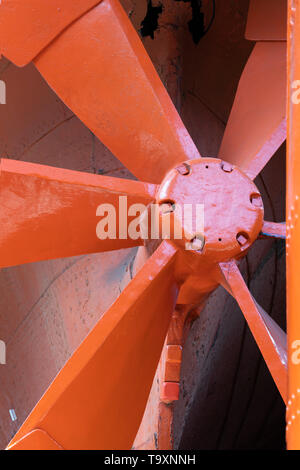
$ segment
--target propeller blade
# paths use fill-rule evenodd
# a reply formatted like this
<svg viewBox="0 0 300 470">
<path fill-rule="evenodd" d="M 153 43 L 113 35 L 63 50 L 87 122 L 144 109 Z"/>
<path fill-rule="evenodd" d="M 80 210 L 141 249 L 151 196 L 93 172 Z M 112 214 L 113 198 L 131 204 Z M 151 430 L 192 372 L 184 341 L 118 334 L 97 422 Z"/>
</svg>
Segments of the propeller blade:
<svg viewBox="0 0 300 470">
<path fill-rule="evenodd" d="M 175 279 L 174 268 L 177 250 L 171 243 L 164 241 L 141 269 L 112 306 L 99 321 L 59 373 L 11 442 L 9 448 L 15 444 L 27 434 L 37 429 L 44 431 L 55 442 L 64 449 L 130 449 L 140 424 L 144 411 L 178 294 L 178 287 Z"/>
<path fill-rule="evenodd" d="M 18 0 L 8 0 L 4 2 L 1 1 L 0 26 L 0 53 L 19 67 L 28 65 L 39 52 L 44 48 L 71 23 L 81 16 L 95 5 L 102 0 L 64 0 L 63 4 L 58 0 L 52 0 L 49 2 L 42 2 L 35 0 L 26 0 L 26 2 Z M 14 34 L 17 30 L 18 34 Z"/>
<path fill-rule="evenodd" d="M 182 161 L 200 157 L 198 152 L 179 116 L 137 34 L 125 12 L 117 0 L 103 0 L 100 4 L 72 24 L 35 59 L 35 65 L 50 85 L 67 105 L 135 176 L 142 180 L 159 183 L 167 172 Z"/>
<path fill-rule="evenodd" d="M 286 223 L 280 223 L 270 222 L 264 221 L 262 229 L 260 234 L 260 238 L 270 238 L 268 237 L 275 238 L 286 239 Z"/>
<path fill-rule="evenodd" d="M 129 207 L 136 203 L 146 206 L 155 199 L 156 186 L 151 184 L 61 169 L 19 161 L 1 159 L 0 180 L 1 185 L 0 202 L 1 231 L 0 238 L 0 267 L 10 266 L 43 260 L 125 248 L 144 244 L 141 238 L 134 240 L 127 235 L 127 225 L 133 218 L 127 217 L 128 211 L 123 209 L 125 203 Z M 98 223 L 105 222 L 106 210 L 111 214 L 110 224 L 107 230 L 111 229 L 110 238 L 104 239 L 105 233 L 101 235 Z M 119 229 L 124 231 L 123 239 L 119 237 Z M 101 204 L 109 205 L 99 208 Z"/>
<path fill-rule="evenodd" d="M 251 179 L 255 178 L 286 139 L 286 42 L 273 42 L 260 42 L 255 45 L 241 77 L 234 102 L 225 131 L 219 154 L 222 159 L 240 167 Z"/>
<path fill-rule="evenodd" d="M 42 450 L 40 449 L 47 450 L 64 450 L 61 446 L 52 439 L 50 437 L 47 433 L 39 429 L 35 429 L 27 434 L 14 444 L 12 444 L 9 450 Z"/>
<path fill-rule="evenodd" d="M 245 37 L 250 40 L 255 41 L 287 41 L 287 26 L 288 22 L 287 17 L 287 0 L 250 0 Z"/>
<path fill-rule="evenodd" d="M 273 319 L 258 305 L 251 295 L 235 262 L 234 261 L 226 263 L 220 263 L 221 271 L 223 275 L 223 285 L 228 290 L 238 303 L 251 331 L 268 367 L 271 374 L 284 401 L 287 402 L 287 340 L 286 335 Z"/>
</svg>

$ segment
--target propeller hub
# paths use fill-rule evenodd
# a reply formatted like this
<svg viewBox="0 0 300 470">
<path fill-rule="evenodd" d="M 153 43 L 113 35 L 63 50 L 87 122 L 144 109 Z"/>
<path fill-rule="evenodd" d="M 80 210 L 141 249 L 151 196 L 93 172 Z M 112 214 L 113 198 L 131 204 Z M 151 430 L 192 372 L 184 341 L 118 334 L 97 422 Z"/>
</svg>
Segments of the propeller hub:
<svg viewBox="0 0 300 470">
<path fill-rule="evenodd" d="M 237 167 L 215 158 L 202 158 L 185 162 L 178 167 L 171 170 L 163 180 L 157 198 L 161 213 L 160 222 L 163 226 L 164 218 L 169 218 L 172 227 L 170 238 L 182 248 L 194 252 L 198 255 L 215 262 L 219 262 L 232 258 L 238 258 L 244 255 L 260 233 L 263 222 L 264 210 L 261 195 L 252 180 Z"/>
</svg>

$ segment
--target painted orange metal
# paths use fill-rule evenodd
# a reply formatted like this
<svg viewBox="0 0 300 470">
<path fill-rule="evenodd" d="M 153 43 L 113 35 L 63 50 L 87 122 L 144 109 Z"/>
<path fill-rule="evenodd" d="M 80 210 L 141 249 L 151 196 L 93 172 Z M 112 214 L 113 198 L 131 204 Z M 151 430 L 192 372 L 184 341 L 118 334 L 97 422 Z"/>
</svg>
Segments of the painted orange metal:
<svg viewBox="0 0 300 470">
<path fill-rule="evenodd" d="M 204 204 L 205 216 L 203 230 L 197 233 L 197 217 L 193 216 L 191 226 L 182 222 L 175 208 L 170 217 L 174 228 L 185 229 L 185 240 L 163 241 L 65 365 L 11 442 L 9 448 L 124 449 L 131 448 L 141 421 L 159 358 L 165 341 L 165 360 L 159 397 L 160 422 L 159 447 L 172 448 L 171 431 L 173 402 L 178 398 L 181 351 L 189 308 L 202 303 L 219 284 L 223 284 L 236 299 L 239 304 L 283 398 L 287 396 L 286 350 L 284 333 L 252 298 L 237 268 L 236 261 L 245 255 L 265 227 L 261 195 L 252 181 L 285 139 L 285 42 L 261 43 L 256 45 L 243 75 L 220 152 L 232 165 L 219 159 L 201 159 L 127 17 L 116 0 L 104 0 L 71 24 L 54 39 L 57 29 L 37 46 L 41 49 L 48 45 L 34 60 L 37 68 L 66 103 L 138 178 L 162 185 L 114 179 L 5 160 L 1 161 L 1 191 L 3 218 L 6 229 L 2 236 L 3 266 L 29 261 L 132 246 L 130 240 L 97 241 L 95 237 L 95 208 L 103 201 L 116 205 L 118 195 L 128 195 L 130 202 L 157 202 L 168 206 L 190 204 L 195 211 L 197 204 Z M 26 28 L 17 16 L 22 34 L 26 34 Z M 272 226 L 272 237 L 278 233 L 278 227 Z M 170 212 L 161 210 L 160 221 Z M 28 46 L 28 58 L 36 53 Z M 9 226 L 11 217 L 18 226 Z M 288 235 L 293 225 L 287 224 Z M 80 217 L 78 225 L 72 223 Z"/>
<path fill-rule="evenodd" d="M 182 161 L 200 157 L 199 153 L 191 139 L 129 19 L 117 0 L 103 0 L 99 5 L 70 26 L 34 61 L 38 69 L 49 84 L 62 99 L 76 114 L 132 173 L 141 180 L 157 183 L 161 181 L 166 172 Z M 136 132 L 140 127 L 142 132 Z"/>
<path fill-rule="evenodd" d="M 171 198 L 176 205 L 190 202 L 194 209 L 199 202 L 205 203 L 208 210 L 204 225 L 205 243 L 201 249 L 197 246 L 188 251 L 176 240 L 163 242 L 123 292 L 115 304 L 104 316 L 61 371 L 15 437 L 9 447 L 35 429 L 41 429 L 65 449 L 96 448 L 130 448 L 141 420 L 154 374 L 178 294 L 178 285 L 182 285 L 183 296 L 189 304 L 203 302 L 203 297 L 221 282 L 218 273 L 218 263 L 243 256 L 259 234 L 263 221 L 263 208 L 260 196 L 253 182 L 238 170 L 217 159 L 202 159 L 185 162 L 190 172 L 184 175 L 175 168 L 166 177 L 157 193 L 157 202 Z M 223 271 L 231 292 L 240 304 L 257 342 L 280 391 L 285 399 L 286 370 L 283 363 L 284 351 L 283 333 L 266 314 L 259 313 L 237 269 L 232 269 L 233 264 L 226 264 Z M 161 394 L 161 402 L 167 405 L 178 399 L 179 386 L 180 344 L 172 344 L 172 332 L 167 341 L 165 371 Z M 226 224 L 223 205 L 218 203 L 219 194 L 227 195 L 232 211 L 226 213 L 230 223 Z M 195 217 L 189 227 L 188 236 L 194 237 Z M 216 229 L 221 230 L 219 223 L 223 224 L 222 240 L 216 238 Z M 193 200 L 194 188 L 202 186 L 202 193 L 197 190 L 198 196 Z M 167 423 L 171 424 L 170 410 L 164 409 L 168 416 Z M 182 303 L 182 293 L 178 298 L 178 303 Z M 123 396 L 127 397 L 126 408 L 123 401 Z M 237 226 L 236 216 L 237 212 L 240 219 Z M 32 435 L 27 445 L 32 445 Z M 198 295 L 194 299 L 195 288 Z M 219 241 L 220 249 L 215 248 Z"/>
<path fill-rule="evenodd" d="M 189 171 L 183 171 L 177 168 L 172 171 L 165 177 L 157 194 L 157 202 L 169 201 L 183 204 L 188 201 L 196 204 L 205 201 L 205 225 L 204 232 L 207 237 L 203 252 L 199 256 L 200 263 L 184 281 L 179 294 L 178 304 L 184 301 L 188 304 L 188 312 L 192 303 L 198 304 L 201 300 L 201 291 L 203 300 L 203 290 L 208 292 L 212 289 L 218 276 L 212 267 L 223 257 L 235 256 L 239 258 L 242 249 L 239 245 L 239 253 L 227 251 L 238 232 L 238 228 L 234 223 L 234 217 L 230 218 L 230 214 L 237 214 L 239 222 L 243 221 L 248 233 L 254 232 L 246 249 L 256 237 L 262 226 L 268 226 L 267 222 L 262 223 L 263 212 L 257 187 L 237 169 L 218 160 L 209 158 L 185 163 L 184 168 L 188 167 Z M 260 349 L 264 356 L 285 401 L 286 399 L 287 370 L 286 363 L 286 335 L 271 318 L 253 300 L 235 264 L 235 270 L 229 269 L 230 276 L 226 276 L 228 282 L 232 283 L 233 292 L 229 287 L 230 292 L 239 302 Z M 179 384 L 172 375 L 174 371 L 174 363 L 168 365 L 168 346 L 166 346 L 163 361 L 166 370 L 160 375 L 166 380 L 161 383 L 160 403 L 156 403 L 160 410 L 159 431 L 161 449 L 170 449 L 172 445 L 172 413 L 174 401 L 178 400 L 179 390 Z M 223 239 L 219 244 L 219 252 L 215 244 L 209 257 L 210 245 L 216 237 L 217 230 L 222 230 Z M 166 344 L 183 344 L 174 330 L 169 332 Z M 253 203 L 252 210 L 258 211 L 259 216 L 251 229 L 251 217 L 248 211 Z M 184 323 L 185 318 L 184 311 L 177 311 L 177 321 Z M 283 224 L 271 224 L 274 232 L 279 228 L 283 235 Z M 217 203 L 214 199 L 219 194 L 227 196 Z M 235 201 L 240 204 L 239 210 L 235 210 Z M 226 205 L 228 201 L 232 213 L 228 209 Z M 147 427 L 141 430 L 147 435 Z M 222 229 L 218 227 L 219 220 L 222 225 Z M 239 297 L 243 291 L 243 300 Z M 173 217 L 176 219 L 176 209 Z M 167 381 L 171 377 L 174 381 Z M 145 440 L 148 446 L 150 441 Z M 223 283 L 222 278 L 218 281 Z M 149 419 L 146 414 L 145 420 Z M 228 284 L 224 282 L 227 289 Z"/>
<path fill-rule="evenodd" d="M 191 222 L 188 227 L 183 220 L 184 237 L 176 242 L 183 248 L 197 236 L 203 241 L 205 248 L 201 261 L 211 265 L 229 258 L 238 256 L 252 244 L 257 237 L 261 229 L 263 220 L 263 204 L 259 191 L 253 182 L 238 169 L 218 159 L 208 158 L 185 162 L 189 169 L 188 173 L 184 174 L 176 168 L 166 175 L 157 193 L 157 201 L 160 205 L 163 201 L 171 201 L 179 206 L 179 215 L 176 207 L 173 213 L 173 222 L 175 227 L 181 223 L 181 214 L 185 204 L 191 204 L 193 208 Z M 197 233 L 197 223 L 201 222 L 203 216 L 203 232 Z M 246 238 L 244 243 L 239 242 L 238 237 L 246 233 Z"/>
<path fill-rule="evenodd" d="M 38 450 L 42 449 L 49 450 L 63 450 L 61 446 L 51 438 L 46 432 L 39 429 L 36 429 L 29 433 L 18 441 L 17 443 L 11 446 L 11 450 Z"/>
<path fill-rule="evenodd" d="M 181 345 L 175 345 L 169 344 L 166 346 L 166 350 L 165 381 L 168 382 L 179 382 L 180 378 L 180 367 L 182 359 L 182 349 Z"/>
<path fill-rule="evenodd" d="M 271 237 L 278 238 L 286 239 L 286 223 L 280 223 L 270 222 L 264 221 L 261 233 L 261 236 Z"/>
<path fill-rule="evenodd" d="M 297 90 L 299 90 L 300 70 L 300 52 L 298 47 L 300 39 L 300 4 L 298 0 L 289 0 L 288 41 L 288 129 L 287 152 L 287 203 L 286 207 L 287 217 L 287 319 L 288 345 L 288 365 L 289 369 L 288 380 L 287 424 L 286 435 L 288 450 L 300 450 L 300 364 L 299 357 L 300 335 L 300 328 L 299 309 L 300 301 L 299 278 L 300 249 L 299 240 L 299 225 L 298 218 L 299 214 L 300 182 L 300 135 L 299 131 L 300 117 L 300 110 Z"/>
<path fill-rule="evenodd" d="M 174 263 L 177 251 L 171 244 L 165 241 L 147 262 L 117 300 L 87 337 L 59 374 L 12 441 L 9 447 L 37 428 L 44 431 L 65 449 L 126 449 L 131 447 L 141 420 L 176 300 L 178 289 L 174 276 Z M 32 436 L 27 446 L 36 445 Z"/>
<path fill-rule="evenodd" d="M 180 372 L 182 355 L 182 351 L 192 322 L 199 314 L 204 303 L 199 308 L 191 310 L 191 305 L 181 305 L 177 304 L 172 316 L 164 348 L 161 357 L 159 365 L 154 378 L 146 409 L 138 432 L 134 444 L 134 449 L 141 449 L 148 450 L 152 449 L 169 450 L 173 449 L 173 430 L 172 432 L 174 406 L 179 397 L 180 387 Z M 176 359 L 171 365 L 172 369 L 175 361 L 176 373 L 170 377 L 169 372 L 169 367 L 170 363 L 166 360 L 168 356 L 167 350 L 170 346 L 177 349 Z M 166 381 L 172 378 L 173 382 Z"/>
<path fill-rule="evenodd" d="M 255 45 L 241 77 L 234 102 L 224 135 L 219 154 L 220 158 L 237 165 L 250 177 L 254 179 L 267 163 L 286 138 L 286 42 L 267 41 L 259 42 Z"/>
<path fill-rule="evenodd" d="M 257 41 L 242 74 L 226 128 L 219 153 L 220 157 L 227 161 L 238 165 L 247 175 L 254 180 L 286 138 L 286 27 L 287 5 L 286 0 L 250 0 L 245 38 Z"/>
<path fill-rule="evenodd" d="M 159 412 L 158 435 L 158 440 L 157 445 L 158 449 L 163 450 L 172 450 L 173 448 L 172 426 L 173 418 L 174 404 L 172 403 L 167 404 L 162 401 L 159 405 Z"/>
<path fill-rule="evenodd" d="M 286 41 L 287 35 L 287 0 L 251 0 L 249 6 L 248 19 L 245 34 L 246 39 L 257 41 Z"/>
<path fill-rule="evenodd" d="M 1 207 L 0 212 L 4 227 L 0 236 L 0 249 L 1 257 L 0 266 L 11 266 L 36 261 L 124 248 L 140 245 L 144 242 L 140 239 L 119 238 L 120 216 L 127 226 L 134 217 L 128 217 L 128 211 L 119 202 L 119 197 L 127 198 L 126 203 L 128 208 L 132 204 L 140 203 L 146 206 L 155 200 L 156 186 L 151 184 L 116 178 L 66 170 L 31 163 L 2 159 L 0 165 L 1 196 L 0 194 Z M 110 204 L 115 207 L 116 215 L 116 233 L 115 238 L 99 239 L 96 234 L 97 222 L 101 219 L 97 215 L 97 209 L 100 204 Z"/>
<path fill-rule="evenodd" d="M 49 1 L 29 0 L 7 0 L 0 3 L 0 53 L 19 66 L 27 65 L 30 62 L 58 35 L 73 22 L 94 6 L 98 4 L 102 0 L 53 0 Z"/>
</svg>

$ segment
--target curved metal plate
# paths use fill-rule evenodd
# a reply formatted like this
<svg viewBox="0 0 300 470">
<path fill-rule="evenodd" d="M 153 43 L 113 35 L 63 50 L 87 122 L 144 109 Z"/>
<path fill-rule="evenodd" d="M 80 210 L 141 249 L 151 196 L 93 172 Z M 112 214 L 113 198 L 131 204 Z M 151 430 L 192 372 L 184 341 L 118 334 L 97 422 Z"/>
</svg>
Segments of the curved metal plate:
<svg viewBox="0 0 300 470">
<path fill-rule="evenodd" d="M 60 33 L 70 24 L 102 0 L 50 0 L 43 1 L 37 0 L 5 0 L 0 3 L 0 53 L 18 66 L 22 66 L 26 65 L 30 62 Z"/>
</svg>

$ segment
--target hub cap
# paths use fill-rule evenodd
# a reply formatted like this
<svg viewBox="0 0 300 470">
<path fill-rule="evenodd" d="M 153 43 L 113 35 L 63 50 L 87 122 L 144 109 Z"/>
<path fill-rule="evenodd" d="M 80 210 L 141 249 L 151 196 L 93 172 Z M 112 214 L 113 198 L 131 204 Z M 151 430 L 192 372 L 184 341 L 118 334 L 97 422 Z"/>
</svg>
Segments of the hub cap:
<svg viewBox="0 0 300 470">
<path fill-rule="evenodd" d="M 185 234 L 182 240 L 175 238 L 173 229 L 172 239 L 177 244 L 195 252 L 198 256 L 218 262 L 243 256 L 261 231 L 264 213 L 262 198 L 255 184 L 238 168 L 216 158 L 203 158 L 186 162 L 168 173 L 162 183 L 158 194 L 157 201 L 161 208 L 161 215 L 162 219 L 172 212 L 172 221 L 178 232 L 178 225 Z"/>
</svg>

